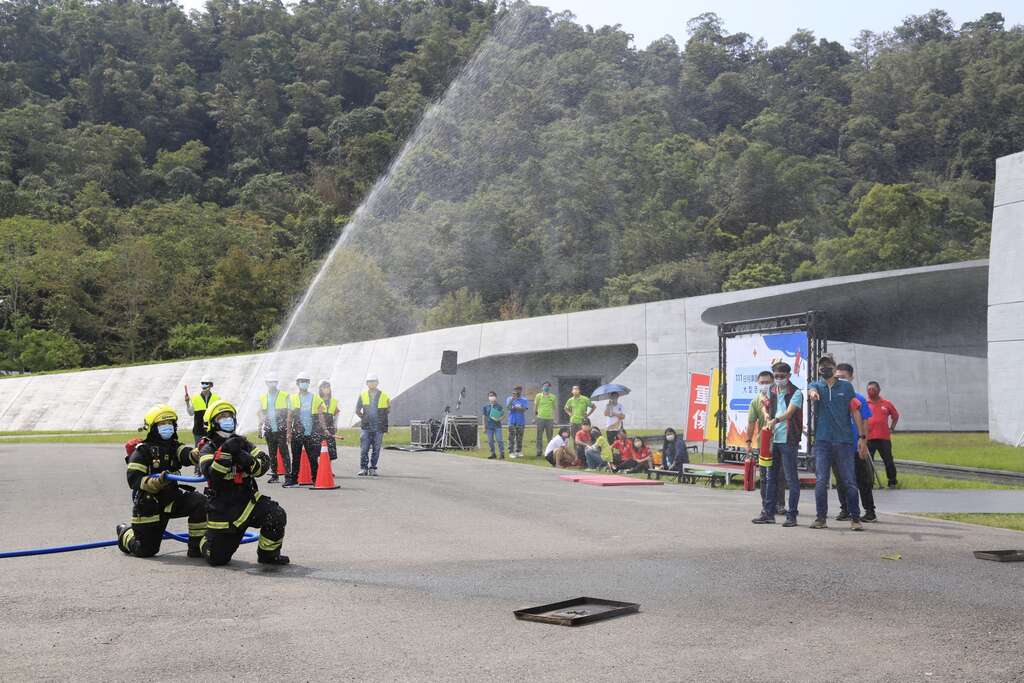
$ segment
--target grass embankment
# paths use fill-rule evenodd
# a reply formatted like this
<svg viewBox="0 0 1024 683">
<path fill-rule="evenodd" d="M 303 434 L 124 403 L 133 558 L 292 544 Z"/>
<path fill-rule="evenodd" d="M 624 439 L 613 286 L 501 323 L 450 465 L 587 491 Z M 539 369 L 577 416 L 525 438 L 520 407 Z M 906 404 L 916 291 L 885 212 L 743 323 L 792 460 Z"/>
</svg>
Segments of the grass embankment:
<svg viewBox="0 0 1024 683">
<path fill-rule="evenodd" d="M 1024 532 L 1024 513 L 921 513 L 917 516 L 954 521 L 985 526 L 1001 528 Z"/>
<path fill-rule="evenodd" d="M 896 460 L 909 460 L 933 463 L 1001 470 L 1024 472 L 1024 450 L 991 441 L 986 433 L 912 433 L 902 434 L 897 432 L 893 436 L 893 453 Z"/>
</svg>

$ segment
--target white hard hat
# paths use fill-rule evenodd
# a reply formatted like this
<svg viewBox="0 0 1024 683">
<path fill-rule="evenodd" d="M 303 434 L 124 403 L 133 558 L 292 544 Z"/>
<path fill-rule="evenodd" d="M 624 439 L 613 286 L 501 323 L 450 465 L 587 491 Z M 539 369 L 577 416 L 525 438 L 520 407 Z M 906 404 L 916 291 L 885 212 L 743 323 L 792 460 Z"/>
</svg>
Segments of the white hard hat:
<svg viewBox="0 0 1024 683">
<path fill-rule="evenodd" d="M 305 371 L 297 373 L 296 380 L 311 380 L 311 374 Z"/>
<path fill-rule="evenodd" d="M 268 383 L 279 383 L 279 380 L 276 374 L 269 374 L 265 376 L 265 382 Z"/>
<path fill-rule="evenodd" d="M 379 382 L 379 380 L 378 375 L 374 373 L 369 373 L 366 378 L 366 382 Z"/>
<path fill-rule="evenodd" d="M 213 384 L 213 380 L 212 376 L 208 375 L 203 375 L 200 381 L 201 384 Z"/>
</svg>

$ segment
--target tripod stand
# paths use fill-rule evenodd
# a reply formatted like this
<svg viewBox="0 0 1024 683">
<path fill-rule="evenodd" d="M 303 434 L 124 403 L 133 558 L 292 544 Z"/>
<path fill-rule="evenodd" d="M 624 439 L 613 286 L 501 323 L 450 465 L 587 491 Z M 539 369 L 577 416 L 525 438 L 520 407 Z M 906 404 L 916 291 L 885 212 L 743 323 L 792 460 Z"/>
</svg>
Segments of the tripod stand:
<svg viewBox="0 0 1024 683">
<path fill-rule="evenodd" d="M 441 423 L 441 428 L 432 446 L 432 450 L 444 450 L 450 448 L 456 448 L 466 450 L 458 429 L 454 425 L 454 420 L 451 414 L 450 405 L 445 405 L 444 412 Z M 460 392 L 455 410 L 458 414 L 466 391 L 464 386 Z"/>
</svg>

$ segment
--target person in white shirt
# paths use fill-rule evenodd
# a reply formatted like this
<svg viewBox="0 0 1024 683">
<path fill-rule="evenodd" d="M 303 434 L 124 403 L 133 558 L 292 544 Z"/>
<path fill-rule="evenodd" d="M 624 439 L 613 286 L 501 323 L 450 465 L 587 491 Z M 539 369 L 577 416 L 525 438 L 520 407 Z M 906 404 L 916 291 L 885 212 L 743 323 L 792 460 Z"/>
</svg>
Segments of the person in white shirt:
<svg viewBox="0 0 1024 683">
<path fill-rule="evenodd" d="M 576 462 L 576 458 L 569 447 L 569 428 L 565 427 L 561 427 L 558 432 L 548 443 L 544 455 L 545 459 L 554 467 L 560 467 L 573 466 L 572 464 Z"/>
<path fill-rule="evenodd" d="M 623 404 L 619 400 L 619 393 L 612 393 L 604 410 L 604 414 L 606 417 L 606 427 L 605 432 L 607 440 L 612 443 L 624 426 L 625 413 Z"/>
</svg>

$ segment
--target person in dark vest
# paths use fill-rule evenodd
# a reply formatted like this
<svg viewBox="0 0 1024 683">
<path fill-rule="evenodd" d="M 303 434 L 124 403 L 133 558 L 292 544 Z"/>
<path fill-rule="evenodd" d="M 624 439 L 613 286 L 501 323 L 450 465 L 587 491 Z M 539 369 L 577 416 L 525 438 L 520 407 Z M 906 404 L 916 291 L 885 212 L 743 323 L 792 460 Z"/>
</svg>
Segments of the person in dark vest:
<svg viewBox="0 0 1024 683">
<path fill-rule="evenodd" d="M 788 363 L 780 361 L 772 365 L 773 383 L 769 393 L 767 429 L 772 432 L 772 463 L 781 461 L 781 467 L 768 467 L 765 489 L 770 492 L 776 490 L 781 469 L 785 477 L 789 494 L 784 527 L 793 527 L 797 525 L 798 506 L 800 493 L 800 484 L 797 469 L 797 455 L 803 431 L 803 394 L 791 381 L 791 368 Z M 772 496 L 766 496 L 761 516 L 752 521 L 759 524 L 774 523 L 776 503 Z"/>
<path fill-rule="evenodd" d="M 310 374 L 304 371 L 299 373 L 296 378 L 297 392 L 290 395 L 289 400 L 288 439 L 291 446 L 292 459 L 290 471 L 283 485 L 285 487 L 297 486 L 301 463 L 301 452 L 305 450 L 310 466 L 312 479 L 316 481 L 320 444 L 318 435 L 323 433 L 323 419 L 320 408 L 322 402 L 318 396 L 310 391 Z"/>
<path fill-rule="evenodd" d="M 271 468 L 272 476 L 268 479 L 268 483 L 277 483 L 281 475 L 288 479 L 290 468 L 290 462 L 288 434 L 288 416 L 290 404 L 290 396 L 288 392 L 279 390 L 279 379 L 275 376 L 267 376 L 265 380 L 267 392 L 260 396 L 260 407 L 258 415 L 262 435 L 266 442 L 271 460 Z M 277 453 L 280 452 L 284 469 L 283 473 L 278 471 Z"/>
<path fill-rule="evenodd" d="M 204 422 L 205 412 L 210 404 L 221 398 L 213 392 L 213 379 L 208 375 L 204 375 L 201 380 L 201 392 L 193 397 L 189 395 L 186 386 L 185 401 L 188 414 L 193 417 L 192 431 L 194 442 L 198 447 L 200 439 L 207 434 Z"/>
<path fill-rule="evenodd" d="M 355 411 L 361 422 L 360 455 L 360 470 L 357 476 L 377 476 L 377 468 L 383 436 L 388 430 L 388 418 L 390 406 L 390 399 L 386 393 L 379 389 L 377 374 L 370 374 L 366 381 L 367 389 L 360 394 L 357 400 Z"/>
</svg>

